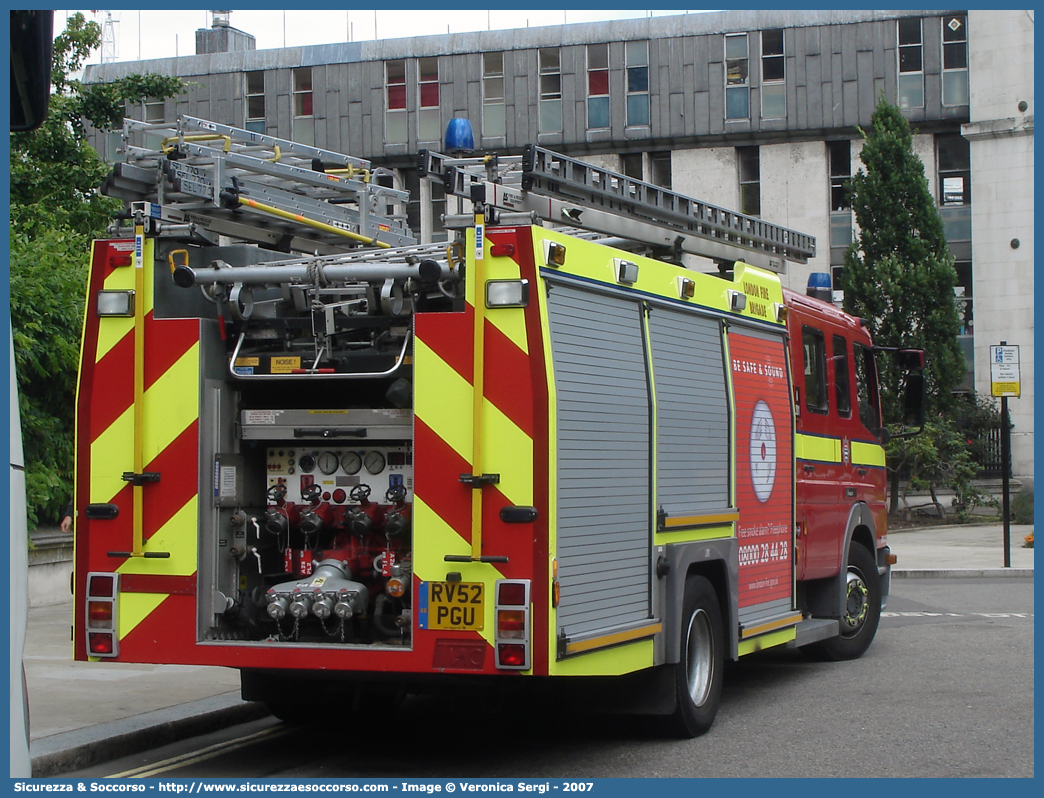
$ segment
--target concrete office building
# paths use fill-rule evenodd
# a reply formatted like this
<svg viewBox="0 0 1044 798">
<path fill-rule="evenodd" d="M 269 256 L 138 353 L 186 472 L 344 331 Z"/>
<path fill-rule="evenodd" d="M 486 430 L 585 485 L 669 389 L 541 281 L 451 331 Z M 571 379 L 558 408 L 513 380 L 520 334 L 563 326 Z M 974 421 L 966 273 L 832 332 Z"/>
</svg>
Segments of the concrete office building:
<svg viewBox="0 0 1044 798">
<path fill-rule="evenodd" d="M 184 113 L 363 157 L 394 170 L 396 183 L 415 198 L 404 211 L 420 240 L 439 240 L 446 202 L 439 189 L 416 177 L 416 153 L 423 148 L 438 149 L 448 120 L 464 116 L 473 121 L 477 149 L 504 153 L 533 142 L 817 237 L 819 254 L 807 264 L 789 264 L 784 283 L 801 291 L 810 273 L 840 268 L 854 226 L 841 186 L 861 166 L 859 126 L 867 126 L 879 95 L 899 105 L 916 130 L 915 150 L 923 162 L 956 260 L 963 325 L 960 338 L 969 364 L 964 388 L 990 392 L 989 346 L 1003 341 L 1021 346 L 1021 399 L 1012 400 L 1014 475 L 1029 481 L 1033 473 L 1033 11 L 763 11 L 725 12 L 264 50 L 255 50 L 249 34 L 229 28 L 228 12 L 215 12 L 215 28 L 197 32 L 197 56 L 91 66 L 84 79 L 97 83 L 144 70 L 181 76 L 191 84 L 182 97 L 128 109 L 129 117 L 167 122 Z M 119 137 L 97 138 L 102 155 L 110 154 Z"/>
</svg>

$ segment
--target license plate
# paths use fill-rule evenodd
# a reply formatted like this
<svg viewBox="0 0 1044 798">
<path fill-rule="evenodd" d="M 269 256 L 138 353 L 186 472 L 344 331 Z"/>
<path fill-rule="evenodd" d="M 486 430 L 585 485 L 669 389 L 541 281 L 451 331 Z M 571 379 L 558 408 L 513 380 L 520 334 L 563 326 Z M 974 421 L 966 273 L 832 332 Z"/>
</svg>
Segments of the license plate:
<svg viewBox="0 0 1044 798">
<path fill-rule="evenodd" d="M 428 582 L 427 628 L 446 630 L 482 630 L 484 622 L 484 584 L 471 582 Z"/>
</svg>

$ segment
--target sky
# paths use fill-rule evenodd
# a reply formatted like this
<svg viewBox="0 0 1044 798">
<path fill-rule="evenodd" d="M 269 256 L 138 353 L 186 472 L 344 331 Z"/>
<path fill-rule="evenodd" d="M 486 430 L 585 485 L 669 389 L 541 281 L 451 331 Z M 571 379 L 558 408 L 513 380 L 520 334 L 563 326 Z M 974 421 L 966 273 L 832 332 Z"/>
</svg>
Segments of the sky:
<svg viewBox="0 0 1044 798">
<path fill-rule="evenodd" d="M 660 11 L 634 10 L 477 10 L 429 11 L 397 8 L 383 11 L 365 10 L 265 11 L 233 10 L 230 19 L 232 26 L 255 36 L 257 49 L 357 41 L 484 30 L 532 27 L 547 25 L 687 13 L 680 10 Z M 87 19 L 103 24 L 111 13 L 114 24 L 117 61 L 132 61 L 195 54 L 195 30 L 211 27 L 211 12 L 202 10 L 178 11 L 146 10 L 81 11 Z M 64 20 L 76 11 L 56 11 L 54 27 L 56 35 L 64 29 Z M 101 51 L 92 56 L 88 63 L 100 63 Z"/>
</svg>

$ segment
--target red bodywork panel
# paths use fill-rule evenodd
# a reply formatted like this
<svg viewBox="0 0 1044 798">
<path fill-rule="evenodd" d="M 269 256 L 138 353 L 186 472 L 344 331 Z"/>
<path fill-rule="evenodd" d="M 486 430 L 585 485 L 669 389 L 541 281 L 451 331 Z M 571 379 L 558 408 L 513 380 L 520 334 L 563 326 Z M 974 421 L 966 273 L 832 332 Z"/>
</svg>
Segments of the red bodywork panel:
<svg viewBox="0 0 1044 798">
<path fill-rule="evenodd" d="M 859 321 L 828 303 L 784 289 L 784 295 L 788 310 L 788 326 L 795 391 L 796 433 L 816 439 L 806 452 L 825 450 L 828 443 L 841 451 L 839 457 L 802 456 L 803 446 L 797 448 L 796 473 L 797 520 L 799 525 L 797 580 L 815 579 L 836 575 L 841 568 L 842 548 L 852 507 L 858 502 L 866 503 L 872 514 L 879 540 L 887 528 L 886 473 L 884 466 L 859 461 L 859 443 L 880 448 L 880 440 L 861 420 L 858 405 L 855 343 L 871 350 L 872 346 L 868 333 Z M 807 327 L 822 332 L 825 347 L 827 407 L 825 412 L 812 411 L 807 405 L 803 332 Z M 850 394 L 850 411 L 846 414 L 838 408 L 837 384 L 843 366 L 847 367 L 847 382 Z M 880 412 L 875 379 L 870 382 L 874 418 L 880 426 Z M 834 357 L 834 338 L 845 341 L 847 363 Z"/>
</svg>

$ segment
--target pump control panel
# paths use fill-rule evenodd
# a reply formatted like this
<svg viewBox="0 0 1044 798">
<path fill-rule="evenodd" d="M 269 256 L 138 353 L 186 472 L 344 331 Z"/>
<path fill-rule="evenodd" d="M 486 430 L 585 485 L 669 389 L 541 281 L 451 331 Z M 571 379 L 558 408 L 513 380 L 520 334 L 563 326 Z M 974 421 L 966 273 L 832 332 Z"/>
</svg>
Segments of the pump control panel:
<svg viewBox="0 0 1044 798">
<path fill-rule="evenodd" d="M 351 488 L 360 484 L 370 485 L 372 496 L 383 497 L 392 486 L 406 488 L 406 502 L 412 501 L 413 477 L 412 449 L 405 445 L 377 445 L 359 448 L 322 448 L 294 442 L 286 445 L 269 447 L 267 451 L 267 488 L 285 484 L 287 490 L 286 499 L 295 502 L 306 502 L 305 491 L 313 485 L 320 485 L 321 499 L 332 504 L 356 504 L 350 497 Z"/>
</svg>

